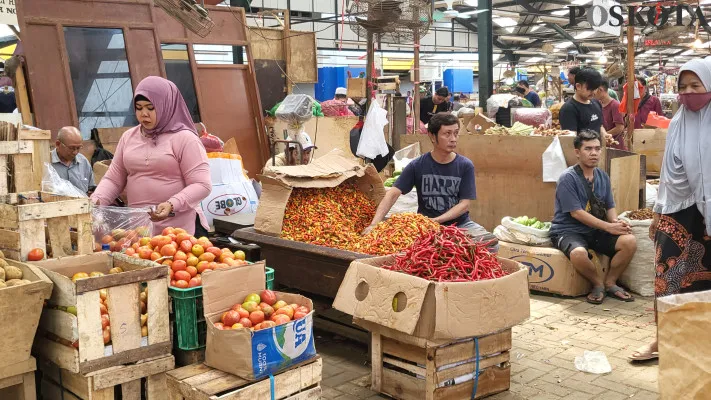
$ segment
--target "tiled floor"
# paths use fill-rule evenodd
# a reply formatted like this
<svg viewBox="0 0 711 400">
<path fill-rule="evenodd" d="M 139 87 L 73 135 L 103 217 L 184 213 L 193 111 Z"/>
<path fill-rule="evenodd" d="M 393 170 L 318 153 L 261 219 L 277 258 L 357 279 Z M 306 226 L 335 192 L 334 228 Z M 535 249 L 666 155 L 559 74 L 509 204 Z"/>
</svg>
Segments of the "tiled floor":
<svg viewBox="0 0 711 400">
<path fill-rule="evenodd" d="M 638 298 L 636 302 L 626 303 L 607 298 L 603 305 L 597 306 L 586 303 L 583 299 L 566 299 L 536 295 L 531 298 L 531 319 L 513 329 L 513 348 L 511 352 L 512 378 L 510 391 L 489 397 L 493 400 L 546 399 L 568 399 L 575 400 L 600 399 L 611 400 L 631 398 L 635 400 L 657 399 L 657 362 L 638 365 L 631 365 L 626 358 L 635 349 L 651 340 L 656 331 L 652 299 Z M 367 347 L 318 331 L 316 342 L 318 351 L 324 359 L 322 388 L 324 399 L 377 399 L 385 397 L 370 390 L 370 367 Z M 598 375 L 580 372 L 574 367 L 575 356 L 582 356 L 585 350 L 597 350 L 605 353 L 613 369 L 610 374 Z"/>
</svg>

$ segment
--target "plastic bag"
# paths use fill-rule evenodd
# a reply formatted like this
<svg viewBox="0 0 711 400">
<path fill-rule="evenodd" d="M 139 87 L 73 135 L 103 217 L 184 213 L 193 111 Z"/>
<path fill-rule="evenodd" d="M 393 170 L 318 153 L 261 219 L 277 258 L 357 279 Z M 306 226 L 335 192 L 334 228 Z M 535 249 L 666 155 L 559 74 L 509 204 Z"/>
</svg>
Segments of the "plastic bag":
<svg viewBox="0 0 711 400">
<path fill-rule="evenodd" d="M 576 368 L 580 371 L 597 374 L 603 374 L 610 373 L 612 369 L 606 356 L 603 352 L 597 351 L 591 351 L 585 350 L 583 356 L 576 356 L 574 362 Z"/>
<path fill-rule="evenodd" d="M 109 244 L 111 251 L 117 252 L 127 248 L 138 241 L 143 237 L 152 237 L 153 225 L 149 215 L 150 208 L 138 208 L 103 206 L 95 206 L 92 210 L 92 229 L 96 243 L 103 244 Z"/>
<path fill-rule="evenodd" d="M 202 143 L 208 153 L 213 152 L 222 152 L 224 148 L 224 144 L 221 139 L 214 135 L 206 133 L 200 137 Z"/>
<path fill-rule="evenodd" d="M 393 157 L 394 161 L 394 170 L 397 172 L 401 172 L 411 161 L 415 159 L 421 155 L 420 144 L 418 142 L 401 149 L 395 152 Z"/>
<path fill-rule="evenodd" d="M 559 139 L 556 135 L 552 142 L 545 151 L 542 156 L 543 166 L 543 182 L 556 182 L 562 173 L 567 169 L 567 165 L 563 151 Z"/>
<path fill-rule="evenodd" d="M 44 163 L 43 175 L 41 189 L 44 192 L 50 193 L 58 195 L 79 198 L 84 198 L 88 197 L 86 193 L 83 192 L 68 181 L 60 177 L 52 165 L 48 163 Z"/>
<path fill-rule="evenodd" d="M 552 121 L 552 114 L 549 110 L 541 108 L 514 108 L 512 111 L 512 117 L 514 122 L 519 122 L 534 127 L 539 127 L 542 125 L 546 128 L 550 128 Z"/>
<path fill-rule="evenodd" d="M 550 239 L 524 233 L 513 229 L 509 229 L 503 225 L 499 225 L 494 229 L 493 233 L 499 241 L 532 246 L 544 247 L 552 245 Z"/>
<path fill-rule="evenodd" d="M 387 111 L 381 107 L 377 100 L 373 100 L 367 113 L 356 153 L 357 156 L 367 158 L 372 160 L 379 156 L 385 157 L 389 152 L 384 136 L 383 131 L 384 127 L 388 124 Z"/>
<path fill-rule="evenodd" d="M 277 118 L 291 124 L 302 124 L 312 118 L 313 114 L 313 106 L 314 100 L 310 96 L 303 94 L 292 94 L 287 96 L 277 109 L 275 113 Z"/>
</svg>

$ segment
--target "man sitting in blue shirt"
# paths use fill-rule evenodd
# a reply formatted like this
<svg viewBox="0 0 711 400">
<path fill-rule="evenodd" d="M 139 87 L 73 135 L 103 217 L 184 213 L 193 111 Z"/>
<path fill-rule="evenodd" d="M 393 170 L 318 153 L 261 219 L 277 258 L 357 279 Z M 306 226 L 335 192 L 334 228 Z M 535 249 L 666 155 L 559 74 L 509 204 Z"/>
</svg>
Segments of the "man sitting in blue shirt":
<svg viewBox="0 0 711 400">
<path fill-rule="evenodd" d="M 471 200 L 476 200 L 474 165 L 468 158 L 455 153 L 459 132 L 459 120 L 453 115 L 447 112 L 434 114 L 428 125 L 428 135 L 433 144 L 434 149 L 409 163 L 404 169 L 391 189 L 389 189 L 378 207 L 374 219 L 364 233 L 368 233 L 376 225 L 383 220 L 400 195 L 409 193 L 415 186 L 418 197 L 418 212 L 441 224 L 448 225 L 456 224 L 460 228 L 466 229 L 471 236 L 478 240 L 487 241 L 495 239 L 484 228 L 469 219 L 469 210 Z"/>
<path fill-rule="evenodd" d="M 555 204 L 555 213 L 550 232 L 552 243 L 571 260 L 573 267 L 594 286 L 587 298 L 588 303 L 601 304 L 607 294 L 620 300 L 629 302 L 634 300 L 632 296 L 617 285 L 617 280 L 628 266 L 636 250 L 636 241 L 628 224 L 618 220 L 609 177 L 605 172 L 598 168 L 602 148 L 599 133 L 589 130 L 583 130 L 575 137 L 574 144 L 578 163 L 564 171 L 557 181 Z M 605 277 L 600 275 L 592 262 L 588 249 L 611 258 L 610 268 Z"/>
<path fill-rule="evenodd" d="M 518 87 L 524 89 L 524 96 L 528 101 L 532 103 L 534 108 L 537 108 L 541 106 L 541 100 L 539 96 L 535 91 L 531 89 L 528 80 L 522 80 L 518 82 Z"/>
</svg>

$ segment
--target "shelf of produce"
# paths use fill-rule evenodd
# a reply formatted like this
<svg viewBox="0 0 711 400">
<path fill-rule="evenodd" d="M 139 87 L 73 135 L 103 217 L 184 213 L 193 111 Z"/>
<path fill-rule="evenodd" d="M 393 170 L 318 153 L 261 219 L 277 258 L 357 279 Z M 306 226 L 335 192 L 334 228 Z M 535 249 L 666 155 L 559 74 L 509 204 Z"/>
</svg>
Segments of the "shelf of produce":
<svg viewBox="0 0 711 400">
<path fill-rule="evenodd" d="M 261 255 L 273 269 L 277 271 L 275 283 L 289 287 L 331 298 L 335 298 L 341 283 L 352 260 L 370 257 L 368 255 L 283 239 L 258 233 L 253 227 L 235 231 L 231 236 L 236 239 L 258 244 L 261 248 Z"/>
</svg>

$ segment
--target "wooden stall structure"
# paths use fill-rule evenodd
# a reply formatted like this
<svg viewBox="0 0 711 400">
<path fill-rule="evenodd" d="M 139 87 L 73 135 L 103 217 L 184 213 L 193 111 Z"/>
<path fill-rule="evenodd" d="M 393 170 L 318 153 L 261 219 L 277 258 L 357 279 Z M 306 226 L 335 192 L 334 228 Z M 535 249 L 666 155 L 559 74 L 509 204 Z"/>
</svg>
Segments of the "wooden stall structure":
<svg viewBox="0 0 711 400">
<path fill-rule="evenodd" d="M 553 219 L 556 184 L 542 182 L 542 155 L 551 143 L 553 138 L 533 136 L 460 135 L 457 152 L 474 162 L 477 191 L 477 199 L 470 204 L 470 218 L 491 231 L 498 225 L 503 217 L 527 215 L 547 222 Z M 635 178 L 627 178 L 628 172 L 623 169 L 636 162 L 639 169 L 642 161 L 638 158 L 622 165 L 619 160 L 612 165 L 612 172 L 609 168 L 605 170 L 611 176 L 614 196 L 617 202 L 625 207 L 632 207 L 633 199 L 639 199 L 640 187 L 644 187 L 640 169 L 630 172 Z M 432 150 L 432 145 L 427 135 L 401 135 L 400 141 L 402 148 L 414 143 L 420 143 L 422 153 Z M 566 161 L 569 166 L 577 162 L 573 145 L 573 137 L 564 136 L 560 138 Z M 603 155 L 600 166 L 605 169 L 607 155 Z M 617 181 L 624 177 L 625 181 Z"/>
<path fill-rule="evenodd" d="M 35 375 L 36 365 L 36 360 L 33 356 L 24 361 L 0 368 L 0 398 L 5 399 L 32 400 L 36 399 Z"/>
<path fill-rule="evenodd" d="M 266 21 L 277 21 L 282 28 L 254 27 L 250 28 L 248 35 L 254 59 L 255 72 L 261 101 L 265 109 L 271 109 L 274 105 L 283 100 L 286 95 L 292 93 L 294 84 L 318 82 L 318 71 L 316 37 L 315 32 L 294 31 L 290 29 L 289 13 L 284 10 L 269 10 L 262 13 L 269 17 Z M 277 14 L 282 13 L 283 21 Z"/>
<path fill-rule="evenodd" d="M 89 106 L 78 107 L 76 99 L 82 96 L 75 84 L 70 63 L 77 54 L 70 54 L 68 48 L 85 46 L 96 52 L 113 53 L 111 62 L 127 63 L 128 72 L 114 73 L 134 89 L 143 78 L 151 75 L 168 77 L 163 48 L 181 46 L 179 57 L 190 74 L 182 89 L 193 89 L 197 103 L 195 111 L 210 131 L 225 141 L 234 137 L 240 148 L 251 149 L 250 157 L 244 160 L 246 169 L 255 173 L 260 170 L 267 158 L 268 147 L 265 135 L 261 102 L 258 95 L 252 53 L 252 46 L 247 37 L 247 24 L 244 8 L 205 6 L 216 26 L 207 37 L 202 38 L 188 30 L 179 22 L 149 0 L 103 0 L 85 1 L 63 0 L 24 0 L 17 4 L 18 21 L 22 33 L 36 126 L 55 132 L 63 126 L 77 126 L 85 128 L 87 118 L 110 117 L 117 112 Z M 87 34 L 79 39 L 69 33 L 78 30 L 120 30 L 120 34 L 113 35 L 111 43 L 88 43 Z M 215 63 L 195 55 L 207 47 L 212 48 L 229 49 L 233 56 L 233 63 Z M 84 85 L 103 79 L 105 74 L 98 72 L 103 62 L 95 63 L 83 70 L 87 75 Z M 118 127 L 129 123 L 130 109 L 118 113 L 124 121 L 113 126 Z"/>
</svg>

